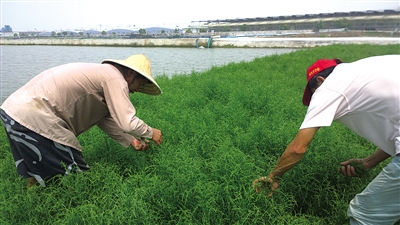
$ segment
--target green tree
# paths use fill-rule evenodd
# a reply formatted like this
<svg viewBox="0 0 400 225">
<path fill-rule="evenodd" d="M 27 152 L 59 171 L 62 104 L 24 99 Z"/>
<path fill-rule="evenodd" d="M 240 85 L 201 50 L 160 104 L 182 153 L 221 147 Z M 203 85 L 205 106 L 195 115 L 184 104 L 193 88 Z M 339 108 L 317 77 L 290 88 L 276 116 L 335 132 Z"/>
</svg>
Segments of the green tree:
<svg viewBox="0 0 400 225">
<path fill-rule="evenodd" d="M 63 31 L 62 34 L 64 37 L 69 33 L 67 31 Z"/>
<path fill-rule="evenodd" d="M 240 26 L 240 30 L 243 31 L 247 31 L 248 29 L 248 25 L 247 24 L 243 24 Z"/>
<path fill-rule="evenodd" d="M 142 34 L 146 34 L 146 30 L 142 28 L 139 29 L 139 34 L 144 35 Z"/>
<path fill-rule="evenodd" d="M 54 31 L 52 31 L 51 34 L 51 36 L 55 37 L 56 36 L 56 32 Z"/>
<path fill-rule="evenodd" d="M 165 30 L 161 30 L 161 34 L 165 34 L 167 32 Z"/>
<path fill-rule="evenodd" d="M 188 34 L 189 33 L 193 33 L 191 29 L 189 28 L 190 29 L 186 29 L 185 33 Z"/>
<path fill-rule="evenodd" d="M 230 32 L 231 31 L 230 27 L 226 26 L 225 25 L 222 29 L 223 32 Z"/>
<path fill-rule="evenodd" d="M 323 27 L 323 23 L 320 19 L 320 21 L 316 23 L 315 28 L 317 31 L 323 28 L 324 26 Z"/>
<path fill-rule="evenodd" d="M 78 33 L 80 34 L 78 35 L 83 36 L 83 32 L 82 31 Z"/>
<path fill-rule="evenodd" d="M 280 30 L 289 30 L 289 25 L 287 24 L 283 24 L 280 26 Z"/>
<path fill-rule="evenodd" d="M 346 18 L 341 18 L 343 19 L 339 19 L 337 22 L 338 29 L 339 28 L 347 28 L 345 29 L 349 28 L 350 24 L 350 21 Z"/>
<path fill-rule="evenodd" d="M 105 36 L 107 33 L 103 30 L 101 33 L 102 36 Z"/>
<path fill-rule="evenodd" d="M 179 29 L 177 28 L 175 28 L 174 31 L 174 33 L 179 33 Z"/>
<path fill-rule="evenodd" d="M 205 28 L 200 28 L 199 32 L 200 30 L 200 33 L 206 33 L 207 31 L 207 29 Z"/>
</svg>

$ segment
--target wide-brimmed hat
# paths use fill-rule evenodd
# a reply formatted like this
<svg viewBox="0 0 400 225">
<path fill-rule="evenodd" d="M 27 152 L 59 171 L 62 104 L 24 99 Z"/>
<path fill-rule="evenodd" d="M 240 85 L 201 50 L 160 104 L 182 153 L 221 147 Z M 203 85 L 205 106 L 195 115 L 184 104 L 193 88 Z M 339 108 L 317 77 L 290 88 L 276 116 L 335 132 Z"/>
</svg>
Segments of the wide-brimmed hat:
<svg viewBox="0 0 400 225">
<path fill-rule="evenodd" d="M 161 89 L 157 83 L 154 79 L 151 74 L 151 67 L 150 62 L 146 56 L 142 54 L 136 54 L 138 55 L 133 55 L 124 60 L 120 60 L 108 59 L 103 60 L 102 63 L 112 62 L 124 66 L 137 72 L 143 76 L 151 82 L 144 85 L 137 91 L 139 92 L 151 95 L 159 95 L 162 93 Z"/>
<path fill-rule="evenodd" d="M 304 91 L 303 98 L 303 104 L 307 106 L 309 106 L 313 92 L 312 94 L 311 89 L 309 85 L 310 80 L 324 70 L 338 65 L 339 64 L 337 63 L 342 61 L 338 59 L 319 59 L 308 68 L 306 74 L 307 84 Z"/>
</svg>

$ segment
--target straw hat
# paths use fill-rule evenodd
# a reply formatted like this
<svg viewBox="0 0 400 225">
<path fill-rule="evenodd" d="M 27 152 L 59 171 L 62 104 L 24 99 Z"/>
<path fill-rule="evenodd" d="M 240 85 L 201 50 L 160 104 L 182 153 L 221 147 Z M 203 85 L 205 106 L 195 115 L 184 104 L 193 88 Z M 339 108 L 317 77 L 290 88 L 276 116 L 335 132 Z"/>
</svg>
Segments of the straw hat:
<svg viewBox="0 0 400 225">
<path fill-rule="evenodd" d="M 133 55 L 128 58 L 124 60 L 119 60 L 107 59 L 102 61 L 102 63 L 113 62 L 131 69 L 137 72 L 149 80 L 152 83 L 148 83 L 141 87 L 141 88 L 137 91 L 145 94 L 154 95 L 160 95 L 162 92 L 159 86 L 151 75 L 151 67 L 150 62 L 146 56 L 142 54 L 136 54 L 138 55 Z"/>
</svg>

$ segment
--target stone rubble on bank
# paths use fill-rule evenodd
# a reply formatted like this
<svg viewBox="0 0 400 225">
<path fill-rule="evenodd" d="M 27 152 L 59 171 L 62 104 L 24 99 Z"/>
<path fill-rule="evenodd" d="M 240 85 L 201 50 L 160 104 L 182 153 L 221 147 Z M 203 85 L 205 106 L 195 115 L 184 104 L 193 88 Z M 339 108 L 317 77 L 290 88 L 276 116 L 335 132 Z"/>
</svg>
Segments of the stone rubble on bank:
<svg viewBox="0 0 400 225">
<path fill-rule="evenodd" d="M 270 38 L 246 37 L 226 38 L 212 37 L 212 39 L 208 38 L 160 38 L 138 39 L 119 39 L 85 38 L 40 38 L 0 39 L 0 45 L 53 45 L 76 46 L 109 46 L 132 47 L 201 47 L 208 48 L 211 41 L 210 47 L 220 48 L 227 47 L 238 47 L 261 48 L 303 48 L 329 45 L 334 44 L 372 44 L 377 45 L 400 44 L 400 38 L 396 37 L 303 37 L 286 37 L 282 38 L 278 37 Z"/>
</svg>

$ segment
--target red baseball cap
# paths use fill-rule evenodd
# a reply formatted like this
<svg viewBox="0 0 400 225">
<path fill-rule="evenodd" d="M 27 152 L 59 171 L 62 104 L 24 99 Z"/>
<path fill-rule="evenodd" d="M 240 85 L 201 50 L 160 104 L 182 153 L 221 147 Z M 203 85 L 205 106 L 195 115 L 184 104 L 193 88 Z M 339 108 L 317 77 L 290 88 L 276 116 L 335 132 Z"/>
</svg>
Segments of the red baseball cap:
<svg viewBox="0 0 400 225">
<path fill-rule="evenodd" d="M 318 74 L 324 70 L 334 66 L 338 66 L 337 60 L 341 62 L 341 60 L 337 59 L 319 59 L 313 64 L 308 68 L 306 74 L 307 84 L 304 91 L 303 98 L 303 104 L 307 106 L 309 106 L 311 100 L 312 94 L 311 90 L 309 86 L 309 81 Z"/>
</svg>

